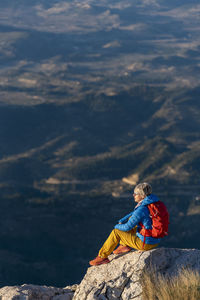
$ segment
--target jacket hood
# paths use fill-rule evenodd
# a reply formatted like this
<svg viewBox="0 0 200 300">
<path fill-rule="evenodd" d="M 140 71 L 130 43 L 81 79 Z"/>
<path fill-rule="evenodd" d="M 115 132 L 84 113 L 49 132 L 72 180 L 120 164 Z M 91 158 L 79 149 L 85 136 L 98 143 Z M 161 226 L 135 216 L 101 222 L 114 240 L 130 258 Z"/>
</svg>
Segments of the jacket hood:
<svg viewBox="0 0 200 300">
<path fill-rule="evenodd" d="M 141 206 L 143 206 L 151 204 L 152 203 L 160 201 L 159 200 L 157 196 L 153 194 L 151 194 L 145 198 L 144 199 L 141 203 Z"/>
</svg>

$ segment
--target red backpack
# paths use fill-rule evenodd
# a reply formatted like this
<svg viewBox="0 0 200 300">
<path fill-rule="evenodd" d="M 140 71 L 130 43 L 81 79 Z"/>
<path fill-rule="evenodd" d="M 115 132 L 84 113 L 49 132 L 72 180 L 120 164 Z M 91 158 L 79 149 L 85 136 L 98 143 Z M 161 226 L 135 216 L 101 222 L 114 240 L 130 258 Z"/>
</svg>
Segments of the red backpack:
<svg viewBox="0 0 200 300">
<path fill-rule="evenodd" d="M 152 229 L 145 229 L 143 225 L 144 224 L 140 224 L 142 228 L 141 229 L 139 232 L 145 237 L 163 238 L 164 236 L 168 235 L 169 215 L 169 214 L 166 207 L 163 202 L 159 201 L 157 202 L 155 202 L 148 205 L 149 213 L 150 211 L 150 216 L 152 219 Z"/>
</svg>

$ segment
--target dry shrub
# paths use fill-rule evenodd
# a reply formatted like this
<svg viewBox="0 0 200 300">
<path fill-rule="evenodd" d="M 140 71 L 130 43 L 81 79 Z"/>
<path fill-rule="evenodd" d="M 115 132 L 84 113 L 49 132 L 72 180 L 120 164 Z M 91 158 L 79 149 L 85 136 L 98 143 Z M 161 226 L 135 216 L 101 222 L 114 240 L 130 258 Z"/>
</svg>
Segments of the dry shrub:
<svg viewBox="0 0 200 300">
<path fill-rule="evenodd" d="M 142 300 L 200 300 L 200 274 L 199 272 L 187 269 L 182 269 L 177 276 L 169 277 L 156 273 L 156 271 L 149 271 L 144 274 L 142 278 L 143 296 Z"/>
</svg>

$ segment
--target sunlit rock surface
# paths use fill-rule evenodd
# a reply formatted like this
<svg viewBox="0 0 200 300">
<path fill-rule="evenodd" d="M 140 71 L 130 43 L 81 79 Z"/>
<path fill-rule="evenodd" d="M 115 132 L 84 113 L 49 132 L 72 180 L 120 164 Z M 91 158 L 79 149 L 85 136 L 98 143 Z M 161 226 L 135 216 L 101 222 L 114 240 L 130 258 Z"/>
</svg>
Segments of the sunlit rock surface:
<svg viewBox="0 0 200 300">
<path fill-rule="evenodd" d="M 70 287 L 60 288 L 32 285 L 25 284 L 21 286 L 6 286 L 0 289 L 0 299 L 3 300 L 71 300 L 73 296 L 74 290 L 76 289 L 76 285 Z"/>
<path fill-rule="evenodd" d="M 129 253 L 120 255 L 112 255 L 108 258 L 112 261 L 108 264 L 88 268 L 87 272 L 80 284 L 61 288 L 23 284 L 22 286 L 6 286 L 0 289 L 0 299 L 3 300 L 125 300 L 129 299 L 142 300 L 142 294 L 141 277 L 144 271 L 150 269 L 171 276 L 175 275 L 183 268 L 189 268 L 193 270 L 200 270 L 200 250 L 194 249 L 159 248 L 158 248 L 153 250 L 144 252 L 140 251 L 133 251 Z"/>
<path fill-rule="evenodd" d="M 183 267 L 200 270 L 200 250 L 192 249 L 161 248 L 160 248 L 145 252 L 135 251 L 120 256 L 114 255 L 110 256 L 111 263 L 104 265 L 89 268 L 85 276 L 80 284 L 77 288 L 73 298 L 73 300 L 91 300 L 95 299 L 104 300 L 126 300 L 128 299 L 141 300 L 142 288 L 140 283 L 140 279 L 143 271 L 150 267 L 163 274 L 174 275 Z"/>
</svg>

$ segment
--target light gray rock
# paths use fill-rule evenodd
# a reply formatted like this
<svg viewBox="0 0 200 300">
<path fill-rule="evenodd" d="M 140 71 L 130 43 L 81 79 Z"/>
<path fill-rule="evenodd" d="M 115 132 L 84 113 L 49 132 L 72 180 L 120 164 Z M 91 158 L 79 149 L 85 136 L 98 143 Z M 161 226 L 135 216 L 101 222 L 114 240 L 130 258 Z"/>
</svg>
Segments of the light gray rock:
<svg viewBox="0 0 200 300">
<path fill-rule="evenodd" d="M 63 288 L 58 288 L 52 287 L 31 285 L 25 284 L 21 286 L 6 286 L 0 289 L 0 300 L 83 300 L 141 300 L 142 289 L 140 281 L 144 270 L 153 268 L 156 271 L 171 276 L 177 274 L 181 268 L 186 267 L 191 269 L 200 271 L 200 250 L 194 249 L 157 248 L 157 249 L 144 252 L 140 251 L 134 251 L 121 255 L 112 255 L 108 258 L 112 261 L 108 264 L 89 268 L 80 285 L 75 285 Z"/>
<path fill-rule="evenodd" d="M 111 263 L 89 268 L 81 283 L 77 288 L 73 297 L 73 300 L 132 300 L 130 299 L 141 300 L 142 288 L 140 282 L 141 275 L 143 274 L 144 270 L 153 268 L 157 271 L 170 276 L 177 274 L 182 267 L 188 267 L 192 269 L 196 269 L 200 271 L 200 250 L 194 249 L 159 248 L 152 250 L 143 252 L 139 251 L 134 251 L 121 255 L 112 255 L 109 257 Z"/>
<path fill-rule="evenodd" d="M 6 286 L 0 289 L 0 299 L 3 300 L 71 300 L 73 297 L 74 292 L 76 288 L 76 285 L 75 285 L 71 287 L 59 288 L 43 286 L 31 285 L 25 284 L 21 286 Z"/>
</svg>

